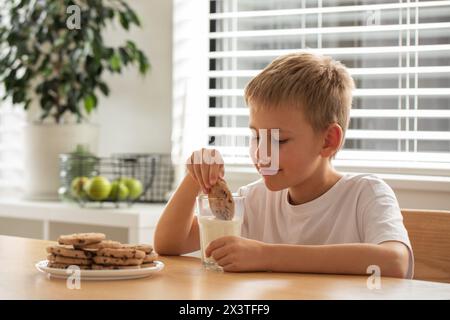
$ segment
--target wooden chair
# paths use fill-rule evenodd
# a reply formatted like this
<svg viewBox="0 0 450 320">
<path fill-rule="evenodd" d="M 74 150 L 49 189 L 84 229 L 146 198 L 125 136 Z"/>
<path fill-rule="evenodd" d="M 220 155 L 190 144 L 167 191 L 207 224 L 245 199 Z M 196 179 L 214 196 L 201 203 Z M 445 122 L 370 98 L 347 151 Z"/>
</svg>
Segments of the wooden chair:
<svg viewBox="0 0 450 320">
<path fill-rule="evenodd" d="M 402 212 L 406 229 L 407 229 L 414 253 L 415 262 L 414 279 L 450 283 L 450 211 L 419 210 L 403 209 Z"/>
</svg>

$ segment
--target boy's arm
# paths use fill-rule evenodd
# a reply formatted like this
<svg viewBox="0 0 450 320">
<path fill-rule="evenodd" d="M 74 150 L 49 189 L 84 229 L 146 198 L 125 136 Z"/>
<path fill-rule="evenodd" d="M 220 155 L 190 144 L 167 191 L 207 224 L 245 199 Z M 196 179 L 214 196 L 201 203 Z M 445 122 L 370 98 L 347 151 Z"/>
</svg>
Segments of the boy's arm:
<svg viewBox="0 0 450 320">
<path fill-rule="evenodd" d="M 409 252 L 407 247 L 403 243 L 395 241 L 388 241 L 380 244 L 367 244 L 361 243 L 311 246 L 299 245 L 285 245 L 269 244 L 266 250 L 270 259 L 268 262 L 268 269 L 273 271 L 288 272 L 322 273 L 339 274 L 367 274 L 367 268 L 372 265 L 378 266 L 382 276 L 403 278 L 407 276 L 409 260 Z"/>
<path fill-rule="evenodd" d="M 179 255 L 199 250 L 199 234 L 197 218 L 194 215 L 194 209 L 196 198 L 200 191 L 200 186 L 189 173 L 187 174 L 167 204 L 157 224 L 154 237 L 154 243 L 155 251 L 160 254 L 171 255 Z"/>
<path fill-rule="evenodd" d="M 326 245 L 303 245 L 269 244 L 254 240 L 238 237 L 223 237 L 211 242 L 206 250 L 206 256 L 211 256 L 227 271 L 264 271 L 337 274 L 357 274 L 362 275 L 368 273 L 367 268 L 372 265 L 378 266 L 382 276 L 403 278 L 407 276 L 409 261 L 409 250 L 403 243 L 395 241 L 389 241 L 378 244 L 367 244 L 361 243 Z"/>
</svg>

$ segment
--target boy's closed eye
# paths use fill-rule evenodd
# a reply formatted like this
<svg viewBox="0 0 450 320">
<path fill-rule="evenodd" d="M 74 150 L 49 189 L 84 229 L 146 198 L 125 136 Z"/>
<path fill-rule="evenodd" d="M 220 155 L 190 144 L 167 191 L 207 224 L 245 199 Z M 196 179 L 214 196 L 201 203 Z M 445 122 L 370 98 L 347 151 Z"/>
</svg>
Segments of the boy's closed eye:
<svg viewBox="0 0 450 320">
<path fill-rule="evenodd" d="M 287 139 L 272 139 L 272 142 L 278 142 L 279 144 L 283 144 L 289 141 L 291 139 L 285 138 Z M 251 139 L 253 141 L 259 142 L 259 139 L 261 139 L 257 136 L 252 136 Z"/>
<path fill-rule="evenodd" d="M 279 140 L 273 139 L 274 142 L 278 142 L 279 144 L 283 144 L 289 141 L 291 139 L 281 139 Z"/>
</svg>

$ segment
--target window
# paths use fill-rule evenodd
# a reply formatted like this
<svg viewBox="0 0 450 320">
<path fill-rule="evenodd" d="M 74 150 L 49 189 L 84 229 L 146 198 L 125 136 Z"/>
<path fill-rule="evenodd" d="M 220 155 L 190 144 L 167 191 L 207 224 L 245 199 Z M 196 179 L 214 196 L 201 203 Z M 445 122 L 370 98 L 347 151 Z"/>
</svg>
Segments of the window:
<svg viewBox="0 0 450 320">
<path fill-rule="evenodd" d="M 356 86 L 350 124 L 344 147 L 334 161 L 335 166 L 360 171 L 385 172 L 448 176 L 450 172 L 450 1 L 386 0 L 376 2 L 365 0 L 283 0 L 271 1 L 249 0 L 222 0 L 205 3 L 189 10 L 187 2 L 175 1 L 174 37 L 174 79 L 175 83 L 174 106 L 183 106 L 185 128 L 195 124 L 195 134 L 183 137 L 185 147 L 204 144 L 220 149 L 227 164 L 247 166 L 251 163 L 248 154 L 248 110 L 243 99 L 243 89 L 248 81 L 277 56 L 292 52 L 310 51 L 329 55 L 345 64 L 354 78 Z M 183 78 L 179 72 L 193 60 L 198 62 Z M 178 49 L 192 40 L 194 34 L 198 42 L 185 51 Z M 193 24 L 189 12 L 197 19 Z M 193 137 L 197 143 L 185 142 Z M 207 41 L 201 41 L 200 37 L 207 37 Z M 184 59 L 177 55 L 181 51 Z M 207 11 L 207 19 L 202 16 Z"/>
</svg>

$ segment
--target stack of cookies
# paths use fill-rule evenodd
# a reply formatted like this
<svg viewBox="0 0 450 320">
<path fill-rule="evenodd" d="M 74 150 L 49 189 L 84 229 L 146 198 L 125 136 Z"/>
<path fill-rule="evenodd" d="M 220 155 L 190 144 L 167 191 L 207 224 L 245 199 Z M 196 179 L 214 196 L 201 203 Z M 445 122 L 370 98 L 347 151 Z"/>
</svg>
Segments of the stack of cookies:
<svg viewBox="0 0 450 320">
<path fill-rule="evenodd" d="M 106 270 L 117 269 L 133 269 L 154 266 L 153 262 L 157 257 L 151 245 L 143 244 L 136 245 L 122 244 L 119 242 L 106 239 L 105 235 L 100 233 L 77 233 L 79 234 L 63 235 L 58 238 L 59 245 L 55 245 L 47 247 L 48 257 L 48 267 L 57 268 L 66 268 L 72 265 L 78 266 L 82 269 Z"/>
</svg>

